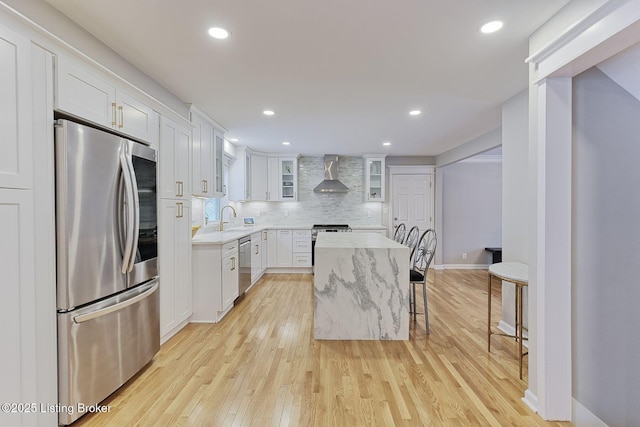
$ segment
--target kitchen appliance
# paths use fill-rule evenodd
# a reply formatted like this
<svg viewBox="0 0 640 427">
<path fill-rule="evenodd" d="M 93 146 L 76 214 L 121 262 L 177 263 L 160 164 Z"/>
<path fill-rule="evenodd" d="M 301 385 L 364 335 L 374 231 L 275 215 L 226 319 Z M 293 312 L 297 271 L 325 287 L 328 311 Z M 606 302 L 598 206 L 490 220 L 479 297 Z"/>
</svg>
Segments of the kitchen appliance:
<svg viewBox="0 0 640 427">
<path fill-rule="evenodd" d="M 239 298 L 243 296 L 246 290 L 250 287 L 251 283 L 251 236 L 247 236 L 239 239 Z"/>
<path fill-rule="evenodd" d="M 59 424 L 68 425 L 84 414 L 79 408 L 98 404 L 128 380 L 153 358 L 159 349 L 159 303 L 157 257 L 157 181 L 156 150 L 114 134 L 62 119 L 55 124 L 57 268 L 57 299 L 59 404 L 75 410 L 59 412 Z"/>
<path fill-rule="evenodd" d="M 328 193 L 344 193 L 349 191 L 349 188 L 345 186 L 342 182 L 338 180 L 338 155 L 333 154 L 324 156 L 324 180 L 314 188 L 313 192 Z"/>
<path fill-rule="evenodd" d="M 314 224 L 312 228 L 311 238 L 312 240 L 312 266 L 314 265 L 315 257 L 315 244 L 317 237 L 318 233 L 325 232 L 351 232 L 352 230 L 349 225 L 345 224 Z"/>
</svg>

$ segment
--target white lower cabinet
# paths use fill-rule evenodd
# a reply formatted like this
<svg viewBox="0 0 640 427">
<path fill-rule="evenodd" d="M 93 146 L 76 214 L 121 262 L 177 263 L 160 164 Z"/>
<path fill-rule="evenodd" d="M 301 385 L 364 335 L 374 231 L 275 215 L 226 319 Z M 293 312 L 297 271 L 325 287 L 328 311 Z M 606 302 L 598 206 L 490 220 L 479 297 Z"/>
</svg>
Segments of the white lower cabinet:
<svg viewBox="0 0 640 427">
<path fill-rule="evenodd" d="M 279 230 L 267 230 L 263 237 L 266 238 L 266 267 L 273 268 L 279 268 L 302 267 L 306 268 L 311 267 L 311 230 L 300 230 L 283 229 Z"/>
<path fill-rule="evenodd" d="M 233 306 L 233 302 L 238 296 L 238 240 L 223 245 L 217 244 L 211 244 L 193 245 L 192 251 L 193 255 L 193 322 L 210 322 L 217 323 Z"/>
<path fill-rule="evenodd" d="M 266 230 L 267 263 L 266 266 L 271 268 L 273 267 L 277 267 L 277 230 L 273 229 L 274 230 Z"/>
<path fill-rule="evenodd" d="M 262 275 L 265 271 L 268 265 L 268 230 L 263 230 L 261 233 L 262 244 L 261 249 L 262 249 L 261 254 L 261 268 L 260 275 Z"/>
<path fill-rule="evenodd" d="M 292 265 L 294 267 L 311 267 L 312 263 L 311 254 L 312 250 L 311 237 L 311 230 L 293 230 L 293 242 Z"/>
<path fill-rule="evenodd" d="M 262 243 L 262 233 L 258 232 L 251 235 L 251 284 L 253 285 L 261 276 L 263 271 L 262 262 L 262 254 L 263 250 Z"/>
<path fill-rule="evenodd" d="M 161 199 L 160 203 L 158 240 L 159 248 L 160 304 L 160 327 L 161 341 L 164 342 L 178 331 L 186 324 L 192 313 L 191 251 L 191 209 L 190 202 L 182 200 Z"/>
<path fill-rule="evenodd" d="M 222 306 L 221 315 L 223 315 L 233 307 L 234 300 L 239 296 L 238 256 L 237 245 L 236 241 L 226 248 L 226 252 L 230 252 L 226 256 L 222 258 Z M 234 245 L 236 249 L 233 251 Z"/>
<path fill-rule="evenodd" d="M 277 230 L 276 257 L 276 267 L 292 267 L 293 239 L 293 235 L 292 230 Z"/>
</svg>

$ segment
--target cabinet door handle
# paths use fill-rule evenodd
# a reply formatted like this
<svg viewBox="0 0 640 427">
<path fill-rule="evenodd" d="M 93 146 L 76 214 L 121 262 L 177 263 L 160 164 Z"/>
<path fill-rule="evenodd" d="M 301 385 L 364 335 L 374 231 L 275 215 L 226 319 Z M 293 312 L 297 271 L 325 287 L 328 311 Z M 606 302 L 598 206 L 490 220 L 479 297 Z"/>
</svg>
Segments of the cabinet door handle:
<svg viewBox="0 0 640 427">
<path fill-rule="evenodd" d="M 114 101 L 112 104 L 112 126 L 114 126 L 115 127 L 117 123 L 117 119 L 116 104 Z"/>
<path fill-rule="evenodd" d="M 121 129 L 124 127 L 124 119 L 123 108 L 122 106 L 118 106 L 118 108 L 120 115 L 120 123 L 118 127 Z"/>
<path fill-rule="evenodd" d="M 182 202 L 178 202 L 177 204 L 176 202 L 177 209 L 176 218 L 182 218 L 183 216 L 183 204 Z"/>
<path fill-rule="evenodd" d="M 226 186 L 227 188 L 226 184 L 224 185 L 223 186 L 223 195 L 225 196 L 227 195 L 227 191 Z"/>
<path fill-rule="evenodd" d="M 256 249 L 255 254 L 259 254 L 259 246 L 257 244 L 255 245 Z"/>
<path fill-rule="evenodd" d="M 183 196 L 183 182 L 181 181 L 176 181 L 176 187 L 177 185 L 176 192 L 176 196 L 181 197 Z"/>
<path fill-rule="evenodd" d="M 267 240 L 268 234 L 266 231 L 261 232 L 263 233 L 263 240 Z"/>
<path fill-rule="evenodd" d="M 235 257 L 231 257 L 232 265 L 231 271 L 232 271 L 236 269 Z"/>
<path fill-rule="evenodd" d="M 208 187 L 207 182 L 206 180 L 202 180 L 202 189 L 203 193 L 207 193 L 208 191 Z"/>
</svg>

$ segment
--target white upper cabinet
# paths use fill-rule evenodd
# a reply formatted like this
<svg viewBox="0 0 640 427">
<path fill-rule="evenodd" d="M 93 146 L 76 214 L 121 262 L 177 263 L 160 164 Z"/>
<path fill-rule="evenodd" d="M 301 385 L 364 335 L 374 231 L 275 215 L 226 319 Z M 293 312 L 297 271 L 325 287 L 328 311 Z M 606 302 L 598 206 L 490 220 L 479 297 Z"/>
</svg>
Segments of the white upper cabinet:
<svg viewBox="0 0 640 427">
<path fill-rule="evenodd" d="M 215 150 L 214 129 L 203 116 L 196 111 L 191 110 L 191 120 L 194 126 L 192 137 L 192 195 L 211 198 L 215 192 L 215 176 L 214 171 L 215 167 L 214 150 Z"/>
<path fill-rule="evenodd" d="M 32 121 L 31 56 L 31 46 L 29 40 L 0 24 L 0 154 L 0 187 L 22 189 L 32 188 L 33 184 L 33 169 Z"/>
<path fill-rule="evenodd" d="M 192 106 L 191 111 L 191 120 L 194 126 L 192 144 L 192 195 L 209 198 L 218 197 L 223 197 L 224 186 L 223 177 L 223 160 L 224 132 L 215 124 L 213 120 L 196 108 Z"/>
<path fill-rule="evenodd" d="M 114 83 L 110 77 L 96 69 L 64 57 L 59 57 L 56 64 L 57 88 L 55 102 L 56 109 L 95 123 L 99 125 L 113 129 L 154 145 L 157 141 L 158 113 L 143 102 L 135 98 Z"/>
<path fill-rule="evenodd" d="M 191 195 L 189 164 L 191 144 L 191 131 L 170 119 L 163 116 L 160 120 L 160 143 L 158 156 L 160 196 L 162 198 L 180 198 L 189 199 Z"/>
<path fill-rule="evenodd" d="M 385 200 L 385 160 L 384 156 L 376 156 L 364 155 L 365 165 L 364 164 L 365 173 L 365 201 L 379 201 L 381 202 Z"/>
<path fill-rule="evenodd" d="M 262 154 L 252 153 L 251 156 L 251 178 L 250 193 L 252 201 L 264 201 L 268 200 L 268 157 Z"/>
<path fill-rule="evenodd" d="M 229 178 L 230 194 L 230 200 L 273 201 L 297 201 L 297 183 L 298 155 L 283 157 L 271 154 L 255 152 L 247 147 L 238 147 L 236 161 L 231 165 Z"/>
<path fill-rule="evenodd" d="M 268 187 L 267 194 L 267 200 L 272 201 L 277 201 L 279 198 L 280 188 L 280 184 L 279 159 L 276 157 L 269 157 L 268 162 L 268 170 L 267 183 Z"/>
</svg>

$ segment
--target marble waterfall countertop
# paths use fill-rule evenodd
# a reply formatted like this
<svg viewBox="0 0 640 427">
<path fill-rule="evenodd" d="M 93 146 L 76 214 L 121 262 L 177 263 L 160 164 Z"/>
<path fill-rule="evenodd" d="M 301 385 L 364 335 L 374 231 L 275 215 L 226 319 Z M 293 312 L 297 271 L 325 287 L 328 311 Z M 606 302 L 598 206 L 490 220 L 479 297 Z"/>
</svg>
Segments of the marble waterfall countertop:
<svg viewBox="0 0 640 427">
<path fill-rule="evenodd" d="M 314 305 L 314 338 L 319 339 L 356 340 L 408 340 L 409 333 L 409 249 L 377 233 L 319 233 L 315 246 Z"/>
</svg>

